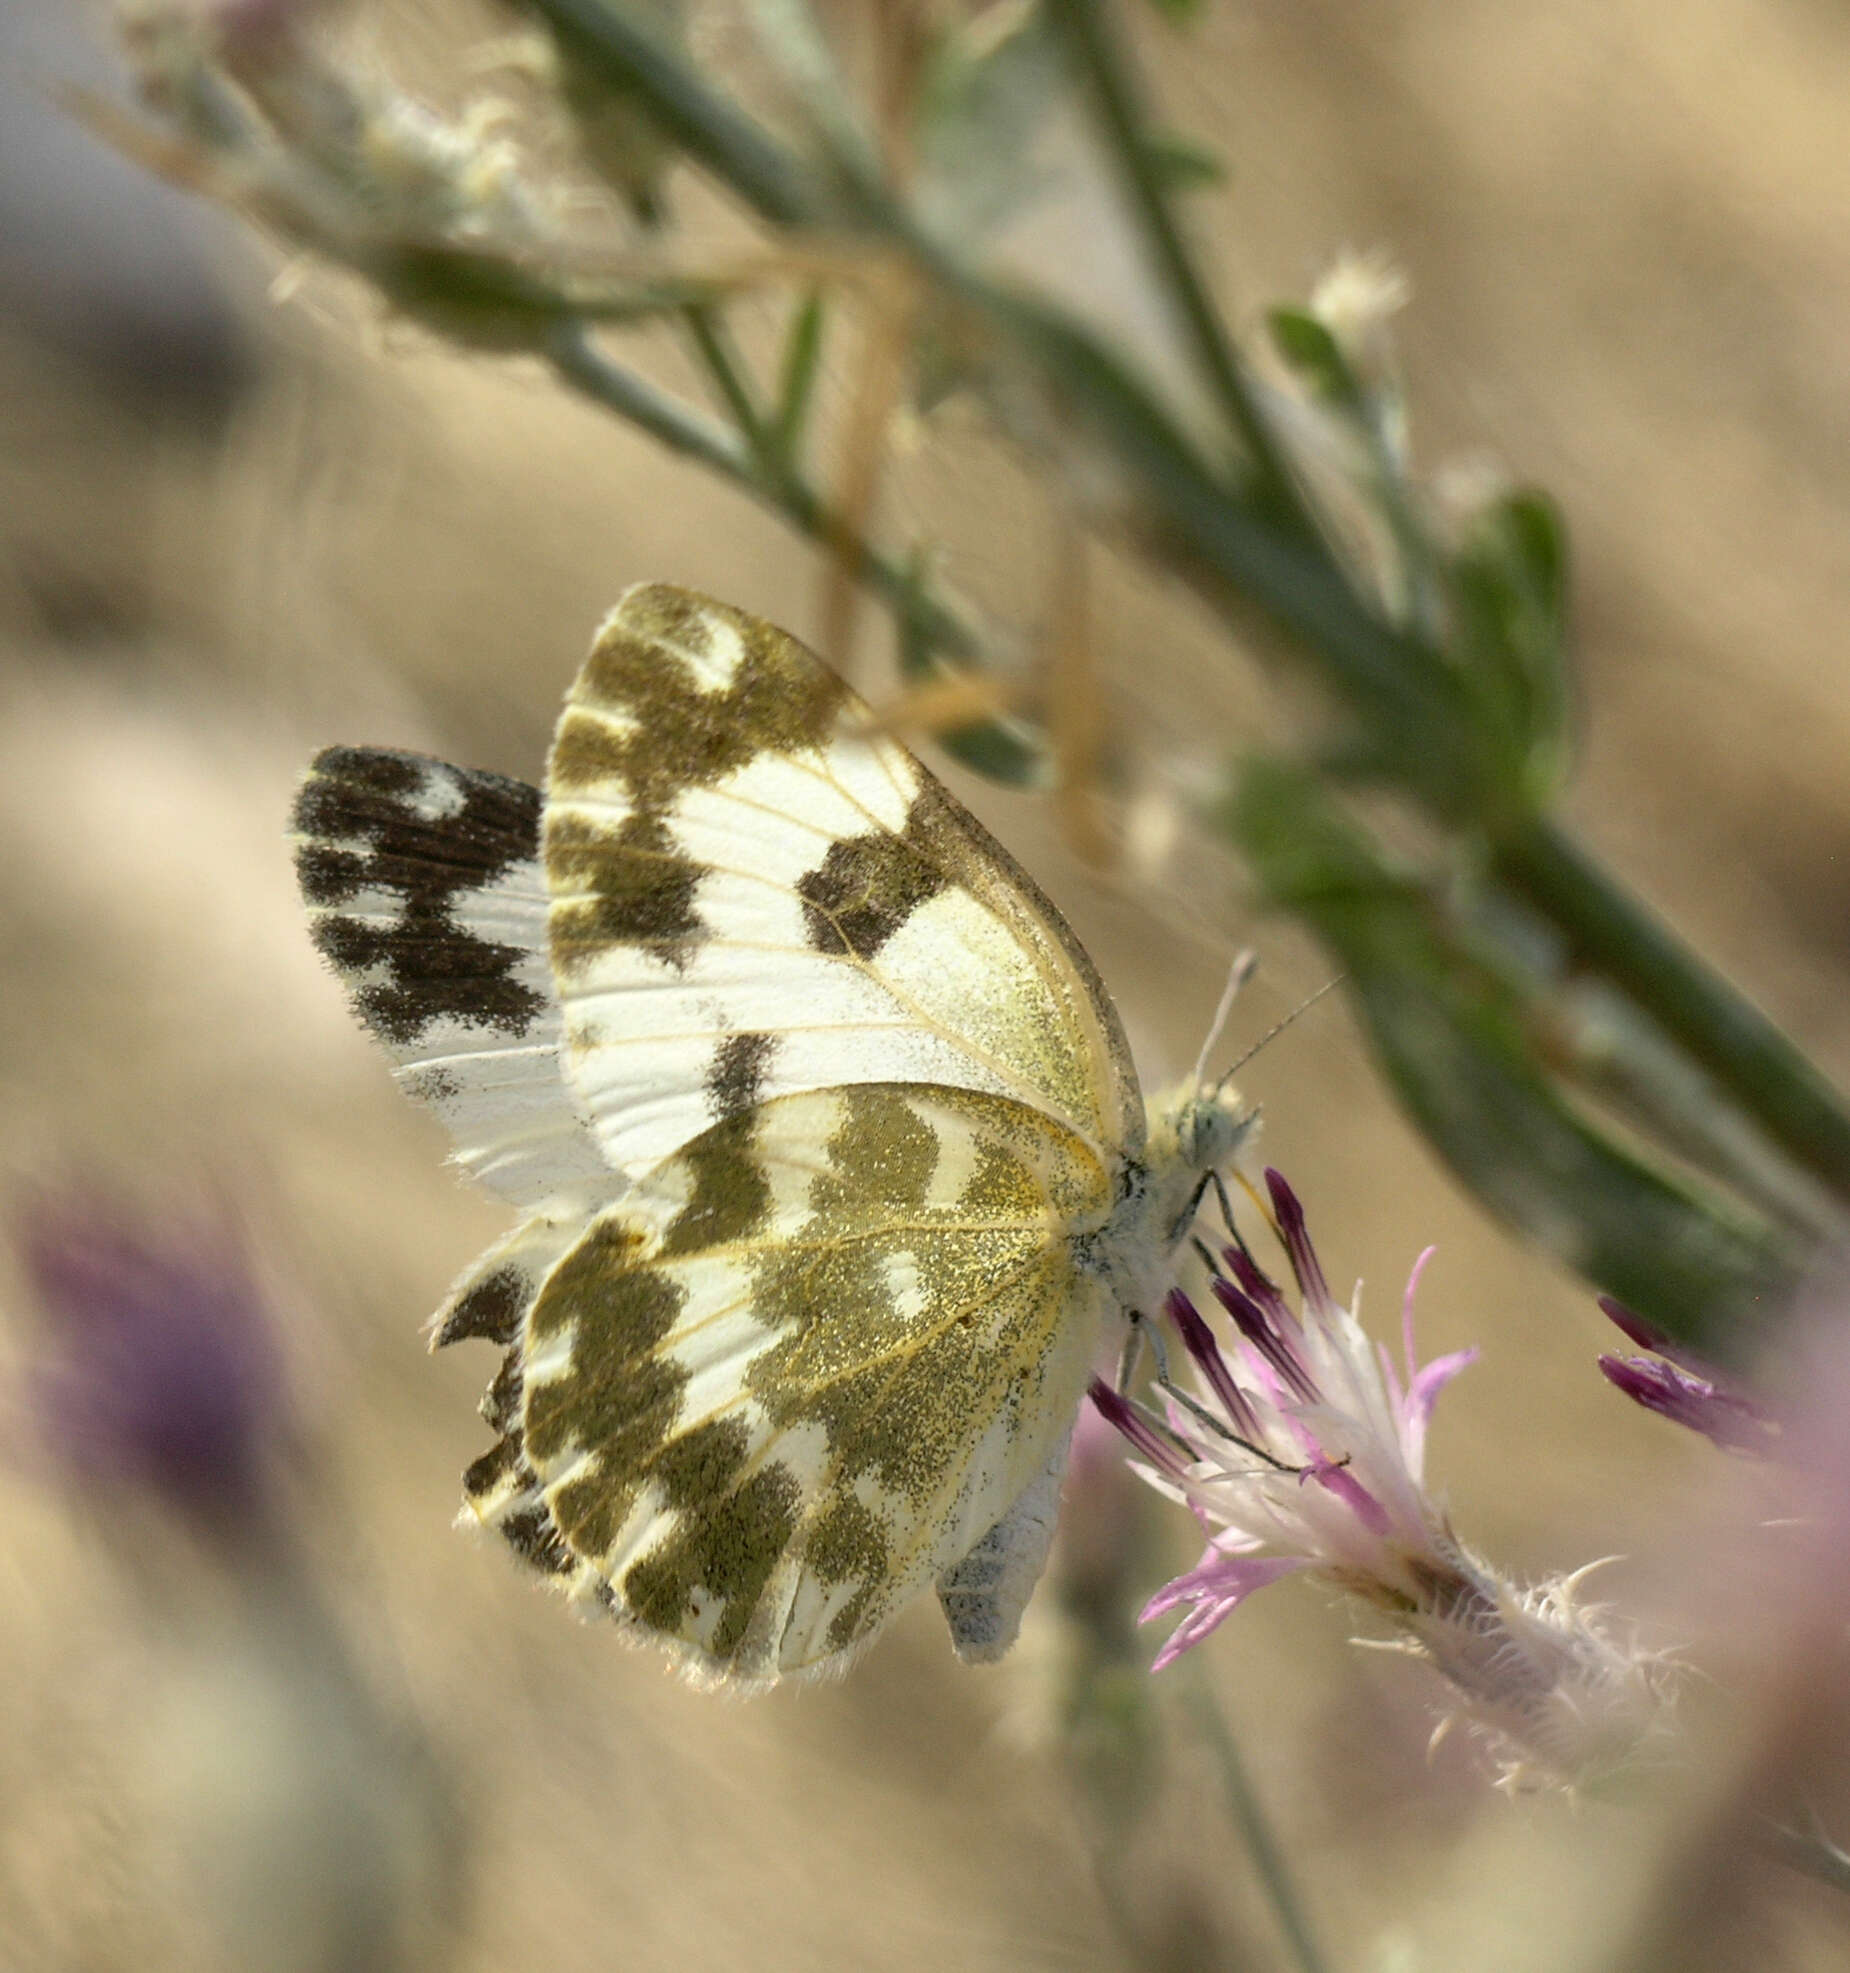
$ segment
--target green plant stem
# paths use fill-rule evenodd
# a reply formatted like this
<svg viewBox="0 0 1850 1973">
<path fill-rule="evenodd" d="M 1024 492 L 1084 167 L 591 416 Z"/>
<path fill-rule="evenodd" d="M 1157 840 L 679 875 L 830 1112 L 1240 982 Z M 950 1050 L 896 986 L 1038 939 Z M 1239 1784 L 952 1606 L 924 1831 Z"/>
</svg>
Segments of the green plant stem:
<svg viewBox="0 0 1850 1973">
<path fill-rule="evenodd" d="M 1293 1876 L 1247 1773 L 1238 1745 L 1202 1674 L 1190 1660 L 1181 1681 L 1183 1705 L 1197 1729 L 1200 1742 L 1214 1764 L 1230 1814 L 1250 1854 L 1267 1899 L 1300 1973 L 1327 1973 L 1327 1964 L 1316 1942 Z"/>
<path fill-rule="evenodd" d="M 1464 715 L 1437 656 L 1378 621 L 1314 542 L 1259 521 L 1173 430 L 1145 393 L 1077 326 L 1016 296 L 993 291 L 916 230 L 878 187 L 829 179 L 837 197 L 756 122 L 703 82 L 691 66 L 601 0 L 531 0 L 536 9 L 609 70 L 613 82 L 642 99 L 662 129 L 763 219 L 778 227 L 855 224 L 881 234 L 991 321 L 1026 357 L 1043 361 L 1161 502 L 1171 560 L 1223 602 L 1230 591 L 1259 605 L 1302 641 L 1348 700 L 1385 717 L 1399 744 L 1392 749 L 1435 800 L 1460 801 L 1459 768 L 1446 741 Z"/>
<path fill-rule="evenodd" d="M 571 319 L 548 332 L 544 350 L 557 374 L 581 393 L 639 427 L 671 451 L 694 460 L 736 484 L 759 493 L 757 465 L 739 436 L 626 368 L 612 362 L 598 349 L 588 323 Z"/>
<path fill-rule="evenodd" d="M 1083 423 L 1144 493 L 1128 520 L 1146 551 L 1234 621 L 1258 615 L 1287 637 L 1363 724 L 1388 770 L 1437 815 L 1452 825 L 1476 816 L 1487 804 L 1483 769 L 1473 752 L 1468 701 L 1440 654 L 1371 610 L 1320 545 L 1258 513 L 1209 467 L 1125 368 L 1078 324 L 1023 297 L 997 292 L 952 268 L 932 268 L 943 279 L 958 280 L 970 304 L 985 311 L 1068 412 L 1068 426 Z"/>
<path fill-rule="evenodd" d="M 1097 102 L 1100 117 L 1139 220 L 1200 365 L 1239 437 L 1266 492 L 1269 509 L 1308 537 L 1316 532 L 1303 508 L 1295 480 L 1274 441 L 1269 425 L 1248 384 L 1218 311 L 1181 236 L 1147 136 L 1148 122 L 1135 98 L 1129 62 L 1113 42 L 1098 0 L 1046 0 L 1046 17 L 1063 36 Z"/>
<path fill-rule="evenodd" d="M 1569 836 L 1544 819 L 1494 845 L 1493 868 L 1502 882 L 1546 917 L 1568 939 L 1570 956 L 1603 975 L 1642 1007 L 1755 1118 L 1794 1163 L 1817 1179 L 1839 1200 L 1850 1201 L 1850 1122 L 1835 1091 L 1778 1028 L 1699 961 L 1671 930 L 1610 879 Z"/>
<path fill-rule="evenodd" d="M 566 322 L 549 331 L 544 350 L 557 375 L 584 396 L 629 421 L 675 453 L 693 459 L 750 494 L 812 540 L 839 552 L 845 547 L 854 572 L 910 626 L 914 635 L 957 658 L 974 659 L 982 650 L 977 633 L 951 605 L 922 586 L 918 572 L 855 535 L 806 479 L 783 464 L 774 467 L 744 436 L 706 416 L 606 355 L 585 322 Z"/>
<path fill-rule="evenodd" d="M 661 134 L 712 172 L 762 218 L 778 226 L 800 228 L 820 222 L 827 204 L 820 182 L 747 115 L 705 86 L 691 64 L 634 20 L 599 0 L 530 0 L 533 7 L 587 59 L 600 62 L 644 102 Z"/>
<path fill-rule="evenodd" d="M 705 305 L 690 305 L 684 312 L 684 319 L 699 356 L 715 382 L 741 437 L 757 461 L 768 462 L 773 458 L 773 447 L 754 397 L 744 375 L 743 366 L 717 311 Z"/>
</svg>

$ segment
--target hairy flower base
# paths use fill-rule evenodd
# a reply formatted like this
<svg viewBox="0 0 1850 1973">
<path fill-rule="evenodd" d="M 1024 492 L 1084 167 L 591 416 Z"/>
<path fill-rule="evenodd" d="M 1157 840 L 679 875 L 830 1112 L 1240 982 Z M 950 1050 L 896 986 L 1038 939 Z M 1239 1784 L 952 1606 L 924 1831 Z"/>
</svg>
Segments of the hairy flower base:
<svg viewBox="0 0 1850 1973">
<path fill-rule="evenodd" d="M 1426 1427 L 1440 1390 L 1476 1357 L 1468 1350 L 1418 1366 L 1412 1340 L 1412 1297 L 1428 1254 L 1416 1265 L 1403 1307 L 1403 1372 L 1365 1336 L 1354 1313 L 1330 1295 L 1295 1196 L 1276 1171 L 1265 1174 L 1278 1234 L 1297 1284 L 1296 1309 L 1239 1244 L 1224 1250 L 1209 1289 L 1234 1330 L 1225 1347 L 1205 1315 L 1177 1290 L 1164 1311 L 1195 1366 L 1199 1389 L 1188 1393 L 1160 1374 L 1166 1407 L 1161 1417 L 1095 1379 L 1092 1401 L 1138 1452 L 1135 1469 L 1158 1490 L 1189 1505 L 1209 1539 L 1202 1562 L 1153 1597 L 1143 1617 L 1186 1612 L 1155 1662 L 1159 1669 L 1206 1636 L 1255 1592 L 1291 1573 L 1308 1572 L 1382 1611 L 1399 1633 L 1391 1647 L 1425 1659 L 1450 1683 L 1458 1717 L 1491 1740 L 1507 1784 L 1585 1786 L 1638 1759 L 1668 1726 L 1674 1694 L 1666 1664 L 1576 1596 L 1578 1576 L 1527 1588 L 1504 1580 L 1462 1545 L 1422 1479 Z"/>
</svg>

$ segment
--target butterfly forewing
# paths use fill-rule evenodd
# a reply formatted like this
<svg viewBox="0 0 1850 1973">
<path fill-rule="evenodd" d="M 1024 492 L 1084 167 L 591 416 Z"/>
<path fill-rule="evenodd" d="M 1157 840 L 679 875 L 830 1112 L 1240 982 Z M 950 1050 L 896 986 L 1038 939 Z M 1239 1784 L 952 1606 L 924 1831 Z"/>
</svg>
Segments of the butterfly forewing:
<svg viewBox="0 0 1850 1973">
<path fill-rule="evenodd" d="M 1075 1272 L 1069 1237 L 1109 1211 L 1110 1179 L 1090 1148 L 1041 1112 L 987 1095 L 940 1087 L 868 1084 L 780 1097 L 716 1125 L 644 1178 L 532 1287 L 493 1407 L 504 1440 L 472 1476 L 475 1504 L 528 1558 L 713 1675 L 751 1682 L 824 1669 L 849 1657 L 911 1593 L 961 1562 L 1002 1521 L 997 1567 L 1021 1578 L 1001 1619 L 1008 1630 L 1044 1553 L 1059 1465 L 1098 1330 L 1092 1285 Z M 959 1634 L 975 1656 L 989 1655 L 977 1616 Z M 960 1592 L 970 1599 L 985 1586 L 966 1570 Z"/>
<path fill-rule="evenodd" d="M 1143 1113 L 1116 1014 L 1083 951 L 1031 881 L 903 746 L 872 734 L 866 706 L 805 648 L 765 623 L 682 591 L 658 586 L 631 591 L 606 623 L 567 704 L 550 759 L 544 849 L 552 894 L 551 939 L 572 1077 L 611 1163 L 633 1177 L 714 1123 L 779 1094 L 865 1082 L 914 1081 L 1002 1094 L 1046 1112 L 1100 1148 L 1140 1142 Z"/>
</svg>

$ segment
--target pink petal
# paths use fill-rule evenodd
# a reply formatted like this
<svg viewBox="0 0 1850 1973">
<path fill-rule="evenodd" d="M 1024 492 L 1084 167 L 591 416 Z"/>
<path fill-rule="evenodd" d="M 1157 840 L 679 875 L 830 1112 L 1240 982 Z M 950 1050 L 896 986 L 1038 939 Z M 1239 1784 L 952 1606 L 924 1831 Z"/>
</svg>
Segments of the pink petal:
<svg viewBox="0 0 1850 1973">
<path fill-rule="evenodd" d="M 1193 1610 L 1167 1639 L 1151 1664 L 1152 1674 L 1161 1670 L 1212 1632 L 1231 1610 L 1232 1606 L 1218 1608 L 1204 1604 Z"/>
<path fill-rule="evenodd" d="M 1311 1566 L 1307 1557 L 1228 1557 L 1211 1549 L 1200 1565 L 1159 1590 L 1140 1614 L 1140 1621 L 1147 1621 L 1185 1603 L 1195 1605 L 1165 1644 L 1151 1669 L 1160 1669 L 1210 1633 L 1251 1594 L 1286 1575 Z"/>
<path fill-rule="evenodd" d="M 1414 1333 L 1414 1302 L 1424 1271 L 1437 1252 L 1436 1247 L 1429 1245 L 1417 1258 L 1412 1269 L 1404 1292 L 1402 1317 L 1404 1358 L 1407 1377 L 1410 1385 L 1417 1379 L 1418 1373 Z"/>
<path fill-rule="evenodd" d="M 1390 1517 L 1381 1502 L 1344 1467 L 1324 1460 L 1319 1454 L 1320 1463 L 1312 1467 L 1304 1476 L 1305 1480 L 1314 1479 L 1346 1504 L 1372 1535 L 1379 1537 L 1386 1535 L 1391 1524 Z"/>
<path fill-rule="evenodd" d="M 1426 1431 L 1439 1394 L 1450 1381 L 1477 1360 L 1479 1352 L 1475 1346 L 1433 1360 L 1415 1374 L 1400 1408 L 1404 1459 L 1415 1480 L 1422 1476 Z"/>
</svg>

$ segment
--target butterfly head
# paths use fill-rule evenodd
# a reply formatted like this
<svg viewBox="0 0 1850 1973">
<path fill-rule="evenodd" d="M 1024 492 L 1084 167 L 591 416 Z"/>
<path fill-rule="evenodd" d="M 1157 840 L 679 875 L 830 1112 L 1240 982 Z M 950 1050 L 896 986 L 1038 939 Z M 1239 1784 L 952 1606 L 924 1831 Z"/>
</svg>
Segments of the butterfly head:
<svg viewBox="0 0 1850 1973">
<path fill-rule="evenodd" d="M 1119 1204 L 1092 1250 L 1123 1311 L 1150 1310 L 1158 1306 L 1171 1276 L 1174 1254 L 1191 1229 L 1210 1174 L 1231 1163 L 1256 1128 L 1258 1117 L 1226 1083 L 1204 1085 L 1193 1076 L 1149 1103 L 1146 1141 L 1140 1158 L 1128 1165 Z"/>
<path fill-rule="evenodd" d="M 1227 1082 L 1203 1085 L 1191 1078 L 1160 1096 L 1151 1106 L 1149 1156 L 1153 1167 L 1168 1167 L 1193 1178 L 1225 1166 L 1257 1127 L 1258 1115 Z"/>
<path fill-rule="evenodd" d="M 1157 1253 L 1167 1254 L 1186 1236 L 1208 1175 L 1229 1165 L 1258 1128 L 1258 1111 L 1245 1104 L 1227 1082 L 1203 1084 L 1192 1076 L 1151 1102 L 1144 1160 L 1147 1179 L 1145 1210 L 1146 1235 Z"/>
</svg>

